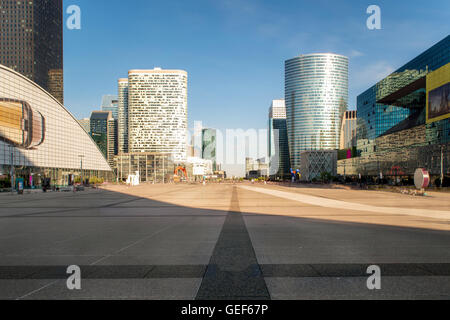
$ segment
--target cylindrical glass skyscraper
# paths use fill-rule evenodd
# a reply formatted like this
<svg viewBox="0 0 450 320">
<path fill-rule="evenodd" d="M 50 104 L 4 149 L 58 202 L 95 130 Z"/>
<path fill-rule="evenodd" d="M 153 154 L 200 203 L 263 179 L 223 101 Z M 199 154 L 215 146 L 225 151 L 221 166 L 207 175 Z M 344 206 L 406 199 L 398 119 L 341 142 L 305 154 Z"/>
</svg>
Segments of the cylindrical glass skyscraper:
<svg viewBox="0 0 450 320">
<path fill-rule="evenodd" d="M 307 150 L 339 149 L 341 119 L 348 106 L 348 58 L 344 56 L 330 53 L 322 54 L 315 54 L 301 55 L 285 62 L 285 96 L 287 116 L 287 124 L 289 145 L 292 168 L 296 169 L 300 168 L 300 153 Z"/>
</svg>

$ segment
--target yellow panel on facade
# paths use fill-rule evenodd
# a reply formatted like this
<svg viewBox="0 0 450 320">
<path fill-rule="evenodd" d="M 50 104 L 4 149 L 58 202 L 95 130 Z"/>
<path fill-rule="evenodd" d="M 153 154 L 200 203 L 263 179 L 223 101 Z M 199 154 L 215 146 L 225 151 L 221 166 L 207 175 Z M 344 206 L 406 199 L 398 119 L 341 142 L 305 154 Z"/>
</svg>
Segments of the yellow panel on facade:
<svg viewBox="0 0 450 320">
<path fill-rule="evenodd" d="M 427 75 L 427 89 L 426 87 L 427 94 L 426 98 L 427 102 L 426 110 L 427 116 L 427 123 L 431 123 L 437 121 L 445 119 L 450 118 L 450 62 L 442 67 Z"/>
</svg>

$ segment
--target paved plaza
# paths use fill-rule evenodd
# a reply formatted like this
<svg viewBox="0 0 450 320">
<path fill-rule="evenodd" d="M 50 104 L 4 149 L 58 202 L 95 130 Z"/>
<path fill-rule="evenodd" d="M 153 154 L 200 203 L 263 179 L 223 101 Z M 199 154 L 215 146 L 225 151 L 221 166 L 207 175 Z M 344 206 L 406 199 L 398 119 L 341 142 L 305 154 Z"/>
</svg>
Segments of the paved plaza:
<svg viewBox="0 0 450 320">
<path fill-rule="evenodd" d="M 231 184 L 142 185 L 137 187 L 116 186 L 74 193 L 37 193 L 21 195 L 0 194 L 0 299 L 238 299 L 450 299 L 450 194 L 431 192 L 426 198 L 387 192 L 319 187 L 311 188 L 243 183 Z M 81 290 L 68 290 L 67 285 L 67 267 L 75 264 L 81 268 Z M 377 265 L 381 270 L 381 290 L 368 290 L 367 285 L 367 267 Z"/>
</svg>

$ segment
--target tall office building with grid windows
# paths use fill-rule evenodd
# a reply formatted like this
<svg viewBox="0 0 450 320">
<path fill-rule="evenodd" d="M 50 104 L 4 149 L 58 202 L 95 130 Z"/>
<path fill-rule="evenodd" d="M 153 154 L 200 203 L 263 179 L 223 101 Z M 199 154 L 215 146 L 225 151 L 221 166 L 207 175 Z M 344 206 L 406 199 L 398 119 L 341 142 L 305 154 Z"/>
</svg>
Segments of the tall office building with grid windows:
<svg viewBox="0 0 450 320">
<path fill-rule="evenodd" d="M 186 71 L 178 70 L 163 70 L 159 68 L 151 70 L 130 70 L 128 77 L 128 149 L 130 153 L 171 153 L 175 162 L 186 162 L 187 150 L 187 82 L 188 76 Z"/>
<path fill-rule="evenodd" d="M 339 149 L 340 127 L 342 116 L 347 109 L 348 101 L 348 58 L 344 56 L 330 53 L 320 53 L 316 54 L 301 55 L 285 62 L 285 97 L 287 116 L 287 126 L 291 164 L 294 169 L 300 168 L 300 153 L 307 150 Z"/>
<path fill-rule="evenodd" d="M 118 153 L 128 153 L 128 78 L 122 78 L 118 80 Z"/>
<path fill-rule="evenodd" d="M 47 91 L 62 104 L 64 99 L 63 80 L 63 0 L 30 0 L 24 1 L 0 0 L 0 64 L 12 69 L 32 80 Z"/>
</svg>

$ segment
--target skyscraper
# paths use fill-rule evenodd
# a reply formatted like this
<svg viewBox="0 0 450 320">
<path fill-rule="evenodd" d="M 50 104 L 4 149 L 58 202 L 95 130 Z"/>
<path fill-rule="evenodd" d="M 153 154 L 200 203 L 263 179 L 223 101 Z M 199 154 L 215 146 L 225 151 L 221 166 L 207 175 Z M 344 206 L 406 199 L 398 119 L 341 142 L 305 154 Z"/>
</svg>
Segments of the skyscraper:
<svg viewBox="0 0 450 320">
<path fill-rule="evenodd" d="M 108 121 L 112 119 L 112 116 L 110 112 L 99 111 L 95 111 L 91 113 L 90 122 L 90 133 L 93 139 L 96 143 L 103 154 L 105 158 L 107 158 L 108 138 Z"/>
<path fill-rule="evenodd" d="M 107 159 L 110 166 L 113 167 L 114 165 L 114 158 L 118 153 L 118 121 L 112 117 L 108 121 L 107 143 Z"/>
<path fill-rule="evenodd" d="M 128 148 L 130 153 L 154 152 L 172 154 L 175 162 L 181 162 L 186 161 L 187 141 L 187 72 L 180 70 L 163 70 L 159 68 L 151 70 L 129 70 L 128 87 Z"/>
<path fill-rule="evenodd" d="M 281 178 L 290 176 L 290 163 L 288 139 L 287 135 L 286 112 L 285 101 L 280 99 L 281 100 L 273 100 L 272 104 L 269 110 L 269 121 L 268 142 L 269 168 L 269 175 Z"/>
<path fill-rule="evenodd" d="M 204 128 L 206 129 L 202 129 L 202 158 L 207 160 L 211 160 L 213 165 L 213 171 L 217 171 L 217 163 L 216 154 L 217 144 L 216 137 L 217 133 L 216 129 Z"/>
<path fill-rule="evenodd" d="M 128 153 L 128 78 L 123 78 L 118 80 L 118 153 Z"/>
<path fill-rule="evenodd" d="M 0 0 L 0 18 L 1 22 L 0 45 L 0 63 L 24 75 L 42 87 L 62 103 L 64 99 L 63 90 L 63 0 L 32 0 L 22 1 Z"/>
<path fill-rule="evenodd" d="M 114 161 L 114 157 L 117 153 L 117 120 L 113 119 L 111 111 L 93 111 L 90 120 L 90 133 L 93 139 L 96 143 L 106 159 L 107 159 L 110 166 L 113 166 Z"/>
<path fill-rule="evenodd" d="M 340 127 L 342 116 L 347 109 L 348 101 L 348 57 L 330 53 L 320 54 L 315 54 L 301 55 L 285 62 L 285 95 L 287 114 L 287 126 L 291 163 L 294 169 L 300 167 L 300 152 L 308 150 L 331 149 L 339 149 Z"/>
<path fill-rule="evenodd" d="M 356 143 L 357 121 L 357 111 L 346 111 L 342 120 L 341 128 L 340 141 L 340 149 L 347 149 L 351 148 L 356 147 Z"/>
<path fill-rule="evenodd" d="M 104 95 L 102 98 L 101 110 L 106 112 L 111 111 L 114 119 L 118 120 L 118 97 L 115 95 Z"/>
</svg>

